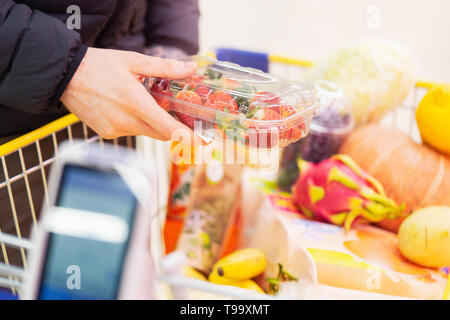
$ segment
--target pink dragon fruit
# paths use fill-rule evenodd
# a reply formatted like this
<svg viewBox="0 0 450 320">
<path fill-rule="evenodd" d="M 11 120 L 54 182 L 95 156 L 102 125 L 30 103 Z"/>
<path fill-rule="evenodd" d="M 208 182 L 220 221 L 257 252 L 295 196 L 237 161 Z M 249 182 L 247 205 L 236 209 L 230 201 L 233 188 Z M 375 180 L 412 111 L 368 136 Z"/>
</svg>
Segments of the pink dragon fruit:
<svg viewBox="0 0 450 320">
<path fill-rule="evenodd" d="M 398 205 L 390 198 L 386 197 L 383 187 L 376 179 L 365 172 L 348 156 L 339 154 L 331 157 L 316 164 L 299 159 L 298 163 L 300 174 L 293 188 L 294 201 L 304 214 L 312 218 L 338 225 L 343 226 L 348 230 L 357 219 L 364 219 L 370 222 L 378 222 L 385 219 L 393 219 L 402 215 L 404 211 L 404 205 Z"/>
</svg>

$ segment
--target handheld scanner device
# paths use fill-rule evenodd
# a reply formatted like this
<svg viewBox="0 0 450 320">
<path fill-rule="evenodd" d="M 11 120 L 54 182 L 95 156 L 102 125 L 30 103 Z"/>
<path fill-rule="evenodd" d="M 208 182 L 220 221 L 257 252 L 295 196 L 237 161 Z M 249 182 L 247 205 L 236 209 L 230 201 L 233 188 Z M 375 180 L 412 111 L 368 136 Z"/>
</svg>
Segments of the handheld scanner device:
<svg viewBox="0 0 450 320">
<path fill-rule="evenodd" d="M 150 298 L 153 279 L 153 270 L 149 245 L 150 217 L 153 210 L 151 195 L 151 171 L 146 168 L 133 151 L 121 147 L 105 145 L 62 145 L 51 173 L 49 183 L 49 208 L 42 212 L 41 220 L 32 238 L 36 246 L 30 257 L 30 267 L 27 274 L 23 299 L 109 299 Z"/>
</svg>

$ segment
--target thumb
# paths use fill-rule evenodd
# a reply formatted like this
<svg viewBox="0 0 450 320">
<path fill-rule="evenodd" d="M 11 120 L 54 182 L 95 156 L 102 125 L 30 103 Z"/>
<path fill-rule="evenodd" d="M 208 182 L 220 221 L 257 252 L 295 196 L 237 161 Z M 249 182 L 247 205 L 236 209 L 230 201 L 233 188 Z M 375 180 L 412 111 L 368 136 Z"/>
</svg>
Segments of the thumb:
<svg viewBox="0 0 450 320">
<path fill-rule="evenodd" d="M 193 62 L 187 62 L 170 59 L 161 58 L 148 56 L 141 54 L 136 54 L 128 59 L 129 66 L 131 71 L 142 76 L 155 77 L 174 79 L 179 79 L 186 78 L 190 76 L 195 72 L 196 68 L 196 64 Z"/>
</svg>

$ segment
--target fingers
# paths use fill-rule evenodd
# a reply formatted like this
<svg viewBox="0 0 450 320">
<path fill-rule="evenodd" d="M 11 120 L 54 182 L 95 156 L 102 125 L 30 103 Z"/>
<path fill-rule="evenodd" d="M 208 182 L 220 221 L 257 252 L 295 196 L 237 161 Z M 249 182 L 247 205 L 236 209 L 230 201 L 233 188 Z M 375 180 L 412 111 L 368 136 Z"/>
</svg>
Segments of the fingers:
<svg viewBox="0 0 450 320">
<path fill-rule="evenodd" d="M 138 132 L 131 134 L 132 135 L 144 135 L 155 139 L 164 141 L 173 140 L 180 141 L 180 138 L 183 143 L 194 145 L 205 145 L 206 143 L 204 140 L 195 134 L 193 132 L 191 129 L 183 125 L 174 130 L 170 135 L 170 137 L 161 134 L 146 123 L 143 122 Z"/>
<path fill-rule="evenodd" d="M 100 136 L 105 139 L 113 139 L 124 136 L 134 136 L 143 135 L 160 140 L 168 140 L 165 136 L 161 135 L 158 131 L 152 128 L 144 121 L 138 118 L 134 115 L 124 110 L 119 109 L 113 114 L 106 114 L 102 117 L 98 117 L 95 122 L 91 122 L 91 128 Z"/>
<path fill-rule="evenodd" d="M 157 131 L 150 127 L 148 124 L 141 120 L 142 123 L 138 132 L 137 132 L 132 135 L 142 135 L 155 139 L 163 141 L 167 141 L 166 137 L 161 134 Z"/>
<path fill-rule="evenodd" d="M 164 136 L 143 121 L 139 119 L 140 125 L 136 127 L 136 131 L 128 134 L 129 135 L 144 135 L 151 138 L 164 141 L 171 140 L 175 140 L 180 141 L 180 136 L 184 143 L 196 145 L 205 144 L 205 142 L 197 135 L 193 134 L 192 130 L 184 126 L 176 129 L 172 132 L 170 137 Z"/>
<path fill-rule="evenodd" d="M 180 79 L 189 77 L 196 71 L 196 64 L 193 62 L 186 62 L 169 59 L 159 58 L 136 53 L 129 53 L 127 62 L 131 71 L 137 74 L 145 76 L 166 78 L 173 79 Z"/>
<path fill-rule="evenodd" d="M 183 125 L 179 122 L 175 120 L 172 116 L 159 106 L 152 96 L 148 93 L 144 87 L 139 85 L 139 86 L 135 88 L 133 98 L 133 105 L 135 114 L 163 136 L 167 139 L 166 140 L 170 139 L 172 132 L 177 129 L 183 128 Z"/>
<path fill-rule="evenodd" d="M 160 140 L 170 140 L 174 137 L 175 133 L 183 132 L 191 139 L 190 143 L 203 144 L 203 140 L 199 137 L 188 127 L 175 119 L 167 112 L 159 106 L 152 96 L 148 93 L 144 87 L 137 83 L 130 98 L 132 100 L 133 112 L 137 117 L 141 119 L 154 131 L 160 135 Z"/>
</svg>

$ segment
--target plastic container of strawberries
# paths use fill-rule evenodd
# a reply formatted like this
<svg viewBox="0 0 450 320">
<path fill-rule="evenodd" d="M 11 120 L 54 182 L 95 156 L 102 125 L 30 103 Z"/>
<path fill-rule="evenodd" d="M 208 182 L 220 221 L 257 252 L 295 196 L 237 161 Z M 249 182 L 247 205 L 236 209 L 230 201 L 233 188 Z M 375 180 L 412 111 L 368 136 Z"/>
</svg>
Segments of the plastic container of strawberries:
<svg viewBox="0 0 450 320">
<path fill-rule="evenodd" d="M 233 63 L 218 61 L 208 57 L 196 56 L 190 58 L 198 64 L 197 72 L 189 79 L 171 80 L 156 78 L 149 79 L 146 83 L 147 88 L 159 105 L 180 121 L 204 137 L 227 139 L 231 139 L 240 144 L 250 148 L 271 149 L 275 147 L 284 147 L 308 135 L 312 118 L 319 113 L 321 99 L 313 84 L 296 83 L 252 68 L 245 68 Z"/>
</svg>

